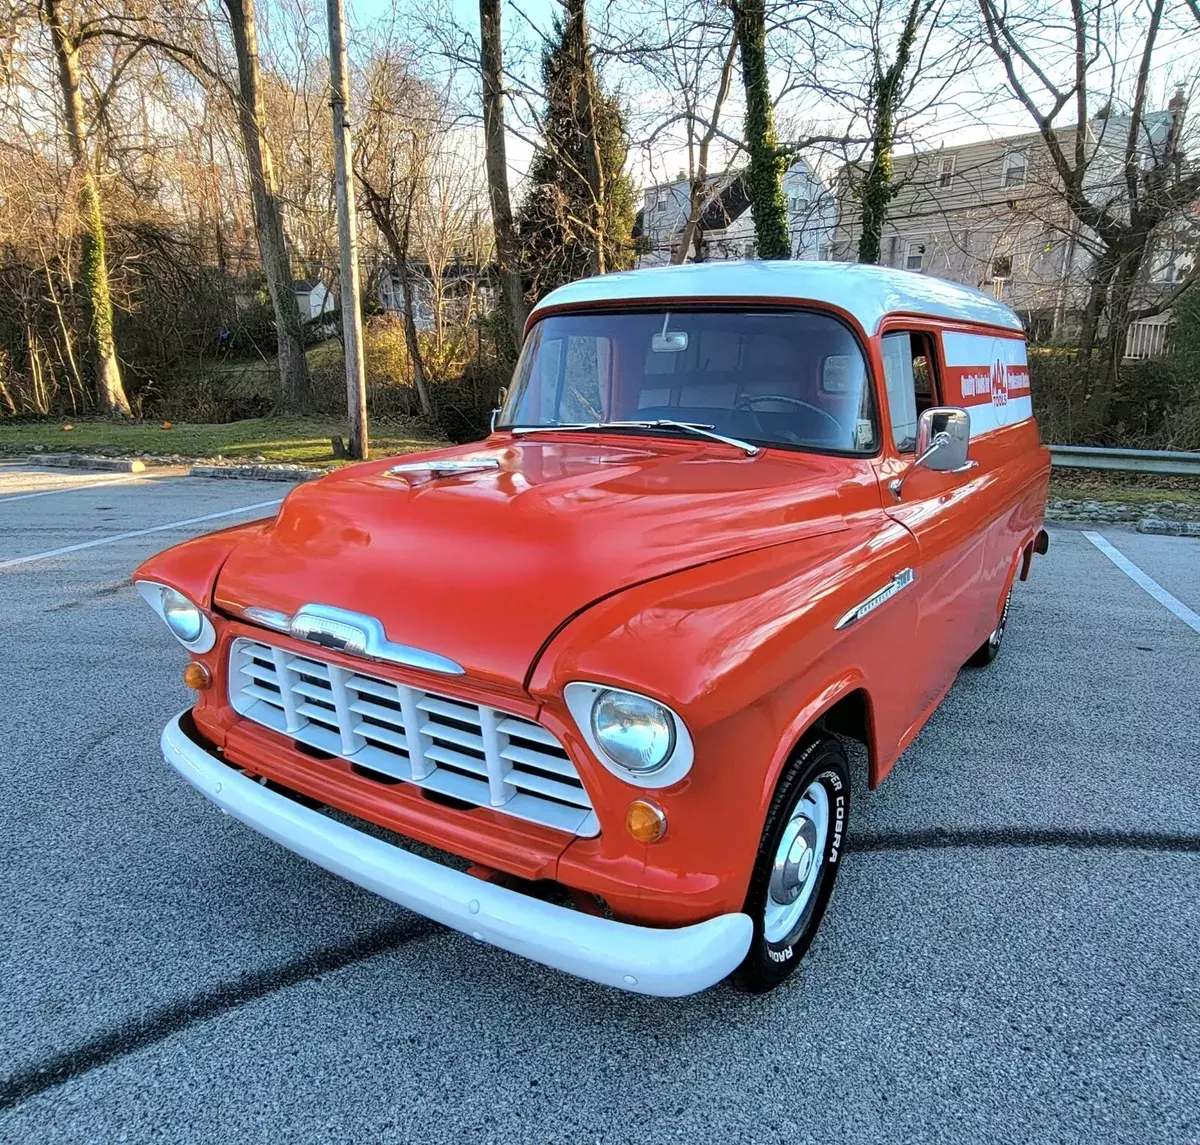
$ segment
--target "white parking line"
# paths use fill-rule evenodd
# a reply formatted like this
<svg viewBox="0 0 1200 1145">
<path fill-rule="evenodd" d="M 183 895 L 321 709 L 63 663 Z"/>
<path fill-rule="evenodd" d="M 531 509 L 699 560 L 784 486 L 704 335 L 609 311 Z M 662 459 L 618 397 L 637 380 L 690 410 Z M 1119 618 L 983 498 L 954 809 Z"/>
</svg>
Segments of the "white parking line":
<svg viewBox="0 0 1200 1145">
<path fill-rule="evenodd" d="M 123 540 L 183 527 L 225 517 L 249 513 L 256 510 L 277 506 L 282 502 L 281 498 L 241 507 L 177 521 L 138 530 L 125 532 L 36 554 L 0 561 L 0 570 L 116 542 Z"/>
<path fill-rule="evenodd" d="M 1141 588 L 1197 633 L 1200 634 L 1200 615 L 1179 600 L 1133 563 L 1103 537 L 1096 532 L 1086 531 L 1082 534 L 1113 563 Z"/>
<path fill-rule="evenodd" d="M 156 478 L 149 474 L 142 473 L 134 475 L 117 476 L 109 479 L 85 484 L 65 485 L 56 488 L 20 494 L 0 496 L 0 503 L 15 501 L 63 493 L 97 488 L 105 486 Z"/>
</svg>

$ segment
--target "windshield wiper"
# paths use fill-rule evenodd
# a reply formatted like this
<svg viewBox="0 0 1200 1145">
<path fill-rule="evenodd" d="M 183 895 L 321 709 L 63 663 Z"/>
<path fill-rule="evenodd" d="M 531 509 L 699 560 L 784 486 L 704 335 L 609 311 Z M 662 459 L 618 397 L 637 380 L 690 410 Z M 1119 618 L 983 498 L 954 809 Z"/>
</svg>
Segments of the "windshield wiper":
<svg viewBox="0 0 1200 1145">
<path fill-rule="evenodd" d="M 541 432 L 601 430 L 610 429 L 648 429 L 663 428 L 681 430 L 712 440 L 718 441 L 743 451 L 750 456 L 756 456 L 760 451 L 759 447 L 745 441 L 716 432 L 712 425 L 661 419 L 600 422 L 564 423 L 517 427 L 506 427 L 515 435 Z"/>
</svg>

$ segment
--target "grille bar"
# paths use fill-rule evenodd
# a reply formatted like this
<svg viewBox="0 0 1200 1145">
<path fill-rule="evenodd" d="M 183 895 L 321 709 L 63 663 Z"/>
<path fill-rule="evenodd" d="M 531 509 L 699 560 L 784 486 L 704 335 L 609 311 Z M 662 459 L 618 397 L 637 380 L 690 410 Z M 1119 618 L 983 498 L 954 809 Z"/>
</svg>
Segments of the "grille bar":
<svg viewBox="0 0 1200 1145">
<path fill-rule="evenodd" d="M 553 734 L 540 724 L 490 707 L 438 695 L 348 669 L 241 636 L 233 642 L 230 655 L 230 700 L 234 710 L 245 718 L 393 779 L 405 780 L 452 797 L 581 836 L 597 836 L 600 826 L 575 767 Z"/>
</svg>

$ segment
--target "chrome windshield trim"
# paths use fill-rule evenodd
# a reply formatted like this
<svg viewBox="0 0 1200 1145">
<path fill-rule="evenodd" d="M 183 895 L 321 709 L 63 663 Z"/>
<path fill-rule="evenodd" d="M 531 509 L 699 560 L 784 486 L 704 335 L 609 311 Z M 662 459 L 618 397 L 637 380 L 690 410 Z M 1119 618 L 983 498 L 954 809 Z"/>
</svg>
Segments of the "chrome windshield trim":
<svg viewBox="0 0 1200 1145">
<path fill-rule="evenodd" d="M 905 568 L 899 572 L 883 587 L 843 615 L 835 625 L 835 630 L 843 629 L 861 619 L 883 604 L 898 592 L 912 584 L 916 578 L 912 568 Z"/>
</svg>

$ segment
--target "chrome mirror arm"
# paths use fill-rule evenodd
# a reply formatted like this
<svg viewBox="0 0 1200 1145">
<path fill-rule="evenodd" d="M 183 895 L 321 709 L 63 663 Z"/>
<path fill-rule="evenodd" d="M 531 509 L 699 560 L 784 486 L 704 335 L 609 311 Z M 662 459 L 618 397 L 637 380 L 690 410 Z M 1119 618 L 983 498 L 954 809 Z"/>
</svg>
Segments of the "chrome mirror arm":
<svg viewBox="0 0 1200 1145">
<path fill-rule="evenodd" d="M 937 433 L 933 438 L 928 448 L 898 477 L 889 482 L 888 487 L 896 500 L 900 499 L 903 485 L 909 476 L 935 453 L 950 444 L 952 439 L 949 433 L 943 430 Z"/>
</svg>

